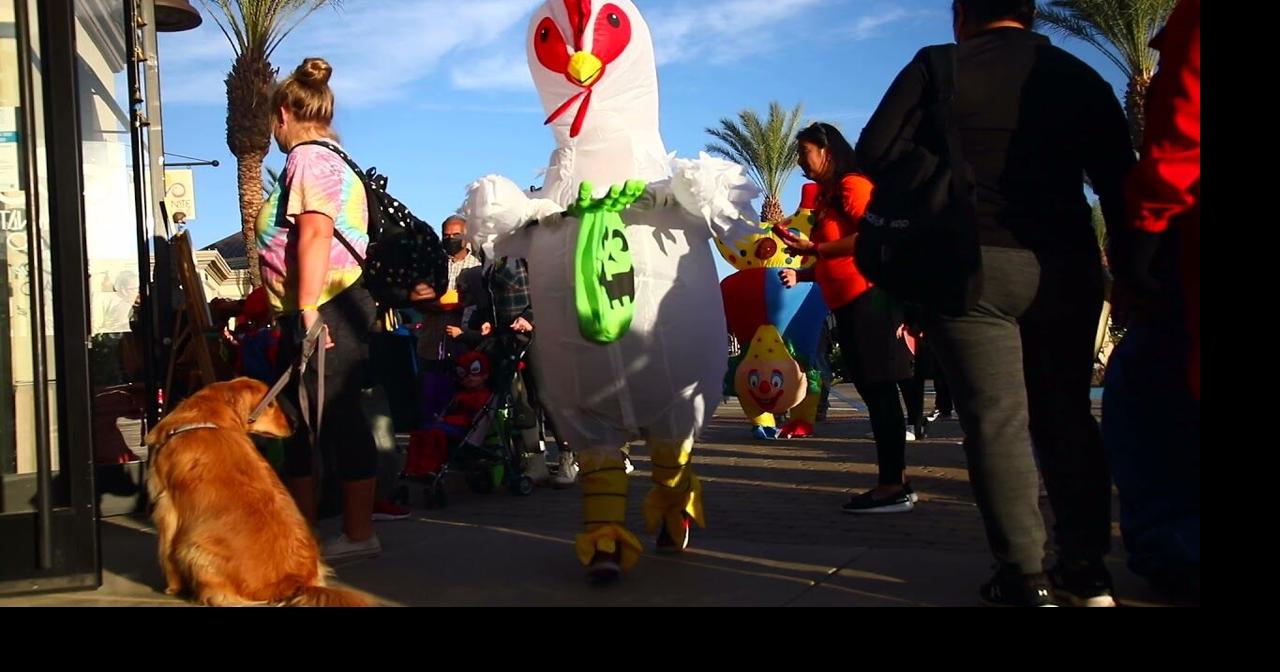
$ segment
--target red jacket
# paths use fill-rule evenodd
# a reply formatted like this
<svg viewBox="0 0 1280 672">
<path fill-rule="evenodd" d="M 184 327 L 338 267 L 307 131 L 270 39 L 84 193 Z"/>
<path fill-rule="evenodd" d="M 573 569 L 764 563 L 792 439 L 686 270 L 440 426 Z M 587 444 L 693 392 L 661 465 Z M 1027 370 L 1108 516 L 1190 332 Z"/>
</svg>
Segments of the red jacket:
<svg viewBox="0 0 1280 672">
<path fill-rule="evenodd" d="M 1145 110 L 1145 127 L 1141 159 L 1128 179 L 1127 198 L 1132 225 L 1143 232 L 1160 233 L 1174 226 L 1179 235 L 1183 298 L 1186 306 L 1186 322 L 1192 341 L 1190 383 L 1195 396 L 1199 399 L 1200 302 L 1200 0 L 1182 0 L 1172 13 L 1165 27 L 1151 45 L 1161 52 L 1159 68 L 1149 87 Z"/>
<path fill-rule="evenodd" d="M 816 243 L 831 242 L 856 233 L 871 197 L 873 186 L 867 178 L 858 174 L 850 174 L 842 178 L 838 194 L 821 193 L 814 213 L 815 223 L 810 238 Z M 852 256 L 819 258 L 814 267 L 814 277 L 819 286 L 828 309 L 834 310 L 849 303 L 872 286 L 857 268 Z"/>
<path fill-rule="evenodd" d="M 442 418 L 442 423 L 458 427 L 467 427 L 472 423 L 490 399 L 492 393 L 487 387 L 471 390 L 462 389 L 457 392 Z"/>
</svg>

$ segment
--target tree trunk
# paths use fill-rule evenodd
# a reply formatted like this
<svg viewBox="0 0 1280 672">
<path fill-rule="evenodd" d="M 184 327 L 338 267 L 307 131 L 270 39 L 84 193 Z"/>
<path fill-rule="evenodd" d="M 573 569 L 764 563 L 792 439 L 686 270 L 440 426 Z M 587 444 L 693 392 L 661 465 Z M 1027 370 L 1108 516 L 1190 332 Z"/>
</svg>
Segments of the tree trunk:
<svg viewBox="0 0 1280 672">
<path fill-rule="evenodd" d="M 764 222 L 769 223 L 781 222 L 785 218 L 785 214 L 777 197 L 772 195 L 767 195 L 764 200 L 761 214 Z"/>
<path fill-rule="evenodd" d="M 252 285 L 256 288 L 262 285 L 256 245 L 256 219 L 263 202 L 262 164 L 269 150 L 272 136 L 272 117 L 270 108 L 271 88 L 277 73 L 261 52 L 246 52 L 237 57 L 226 79 L 227 101 L 227 144 L 232 154 L 237 157 L 238 183 L 242 230 Z"/>
<path fill-rule="evenodd" d="M 1141 151 L 1143 137 L 1145 125 L 1145 106 L 1147 91 L 1150 84 L 1151 78 L 1137 73 L 1128 82 L 1125 99 L 1125 111 L 1129 123 L 1131 138 L 1135 151 Z"/>
<path fill-rule="evenodd" d="M 262 166 L 266 153 L 255 152 L 250 154 L 237 157 L 238 165 L 238 187 L 239 191 L 242 233 L 244 239 L 252 286 L 256 288 L 262 285 L 256 242 L 256 219 L 263 204 L 262 187 Z"/>
</svg>

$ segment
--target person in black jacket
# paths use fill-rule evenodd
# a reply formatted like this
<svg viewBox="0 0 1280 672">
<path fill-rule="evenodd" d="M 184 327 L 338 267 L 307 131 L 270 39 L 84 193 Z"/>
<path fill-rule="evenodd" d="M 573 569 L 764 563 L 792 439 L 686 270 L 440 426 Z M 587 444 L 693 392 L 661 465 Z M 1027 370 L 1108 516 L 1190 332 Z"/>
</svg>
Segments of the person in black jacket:
<svg viewBox="0 0 1280 672">
<path fill-rule="evenodd" d="M 976 185 L 976 220 L 982 263 L 978 304 L 964 314 L 927 316 L 926 330 L 947 376 L 965 434 L 971 482 L 999 570 L 979 591 L 987 603 L 1041 606 L 1058 599 L 1093 606 L 1113 606 L 1110 577 L 1102 562 L 1110 543 L 1110 479 L 1089 397 L 1094 343 L 1104 292 L 1101 258 L 1084 189 L 1085 175 L 1100 200 L 1109 231 L 1118 236 L 1123 222 L 1123 181 L 1134 160 L 1124 115 L 1111 87 L 1090 67 L 1031 30 L 1035 17 L 1034 0 L 953 0 L 953 20 L 957 40 L 954 115 L 963 157 L 973 169 Z M 933 91 L 921 53 L 899 73 L 864 129 L 856 148 L 858 162 L 876 185 L 900 156 L 923 149 L 938 154 L 946 146 L 931 123 L 923 123 Z M 1054 514 L 1059 561 L 1048 577 L 1043 566 L 1046 533 L 1039 507 L 1034 442 Z"/>
</svg>

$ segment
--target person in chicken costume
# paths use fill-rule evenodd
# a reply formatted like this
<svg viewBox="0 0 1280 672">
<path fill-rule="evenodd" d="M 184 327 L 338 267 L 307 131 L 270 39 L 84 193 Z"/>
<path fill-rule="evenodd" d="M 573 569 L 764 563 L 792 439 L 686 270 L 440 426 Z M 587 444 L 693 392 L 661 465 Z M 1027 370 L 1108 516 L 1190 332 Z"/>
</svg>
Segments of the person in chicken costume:
<svg viewBox="0 0 1280 672">
<path fill-rule="evenodd" d="M 539 315 L 531 359 L 547 406 L 562 437 L 577 453 L 584 501 L 584 532 L 576 538 L 576 553 L 593 581 L 609 581 L 632 568 L 643 549 L 625 524 L 627 481 L 622 450 L 631 440 L 644 439 L 650 451 L 653 487 L 644 504 L 646 527 L 657 535 L 657 551 L 678 552 L 687 547 L 691 522 L 704 526 L 701 486 L 690 462 L 694 437 L 719 404 L 726 365 L 726 328 L 710 240 L 714 235 L 733 239 L 750 234 L 758 218 L 750 203 L 758 192 L 738 165 L 703 155 L 692 161 L 668 155 L 659 133 L 657 73 L 648 25 L 630 0 L 549 0 L 534 11 L 527 37 L 528 62 L 556 140 L 542 189 L 530 195 L 505 178 L 490 175 L 472 184 L 462 209 L 475 243 L 499 256 L 525 257 L 529 264 L 531 300 Z"/>
</svg>

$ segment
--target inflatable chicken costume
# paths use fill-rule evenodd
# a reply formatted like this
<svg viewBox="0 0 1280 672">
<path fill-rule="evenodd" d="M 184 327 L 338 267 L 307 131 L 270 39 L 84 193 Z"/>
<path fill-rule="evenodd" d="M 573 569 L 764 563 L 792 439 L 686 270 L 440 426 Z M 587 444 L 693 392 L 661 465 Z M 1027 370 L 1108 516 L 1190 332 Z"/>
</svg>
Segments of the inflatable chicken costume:
<svg viewBox="0 0 1280 672">
<path fill-rule="evenodd" d="M 694 438 L 719 404 L 726 365 L 727 331 L 710 241 L 715 236 L 735 240 L 752 232 L 758 218 L 750 205 L 757 192 L 738 165 L 703 155 L 694 161 L 668 155 L 659 133 L 657 73 L 648 25 L 631 0 L 549 0 L 534 12 L 527 36 L 528 62 L 556 141 L 542 190 L 530 195 L 505 178 L 489 175 L 471 185 L 462 210 L 476 243 L 498 255 L 527 258 L 532 302 L 537 314 L 532 359 L 542 396 L 564 441 L 577 453 L 584 501 L 584 531 L 576 540 L 576 553 L 594 580 L 610 580 L 633 567 L 643 547 L 626 526 L 627 479 L 622 450 L 631 440 L 644 439 L 651 457 L 653 486 L 644 506 L 647 528 L 658 533 L 658 550 L 679 552 L 688 544 L 690 523 L 704 524 L 701 486 L 690 462 Z"/>
</svg>

